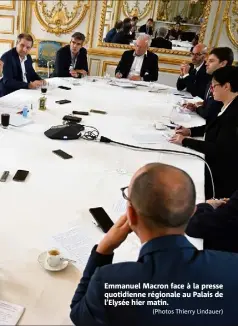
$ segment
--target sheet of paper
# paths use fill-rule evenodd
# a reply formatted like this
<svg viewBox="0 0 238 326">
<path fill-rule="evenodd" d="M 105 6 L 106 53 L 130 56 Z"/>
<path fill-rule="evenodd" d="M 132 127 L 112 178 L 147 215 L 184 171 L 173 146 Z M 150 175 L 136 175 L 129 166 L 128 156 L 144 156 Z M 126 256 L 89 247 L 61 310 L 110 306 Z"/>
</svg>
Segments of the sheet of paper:
<svg viewBox="0 0 238 326">
<path fill-rule="evenodd" d="M 25 309 L 24 307 L 14 304 L 9 303 L 5 301 L 0 300 L 0 325 L 16 325 L 23 313 Z"/>
<path fill-rule="evenodd" d="M 53 236 L 53 241 L 55 242 L 56 246 L 65 257 L 71 259 L 76 260 L 77 263 L 74 265 L 80 269 L 84 268 L 87 262 L 90 255 L 91 250 L 96 240 L 84 235 L 89 233 L 81 226 L 76 226 L 68 230 L 57 235 Z"/>
</svg>

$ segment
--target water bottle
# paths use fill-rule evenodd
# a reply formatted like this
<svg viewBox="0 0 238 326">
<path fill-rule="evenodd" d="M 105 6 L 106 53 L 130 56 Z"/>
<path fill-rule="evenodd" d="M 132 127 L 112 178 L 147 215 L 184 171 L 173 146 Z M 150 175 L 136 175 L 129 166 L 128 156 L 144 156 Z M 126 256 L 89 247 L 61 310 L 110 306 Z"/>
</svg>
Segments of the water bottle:
<svg viewBox="0 0 238 326">
<path fill-rule="evenodd" d="M 24 106 L 22 112 L 22 116 L 26 118 L 28 115 L 28 107 L 26 106 Z"/>
</svg>

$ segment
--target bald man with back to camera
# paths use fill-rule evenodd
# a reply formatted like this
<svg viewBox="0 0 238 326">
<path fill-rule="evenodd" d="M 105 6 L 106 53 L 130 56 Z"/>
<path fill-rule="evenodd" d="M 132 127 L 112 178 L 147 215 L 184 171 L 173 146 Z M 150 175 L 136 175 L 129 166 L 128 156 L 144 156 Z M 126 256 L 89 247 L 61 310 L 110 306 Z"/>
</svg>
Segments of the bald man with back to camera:
<svg viewBox="0 0 238 326">
<path fill-rule="evenodd" d="M 180 68 L 180 75 L 177 81 L 177 89 L 180 91 L 185 90 L 192 94 L 191 95 L 195 97 L 197 96 L 204 99 L 207 86 L 212 77 L 206 72 L 206 61 L 207 49 L 206 45 L 200 43 L 193 47 L 191 54 L 192 60 L 192 64 L 182 64 Z"/>
<path fill-rule="evenodd" d="M 234 303 L 238 294 L 237 270 L 238 266 L 238 255 L 234 254 L 215 251 L 199 251 L 185 238 L 184 233 L 190 217 L 194 214 L 196 196 L 194 184 L 188 174 L 181 170 L 171 166 L 158 163 L 151 163 L 138 170 L 132 179 L 129 186 L 121 189 L 123 196 L 127 201 L 127 210 L 125 215 L 121 217 L 98 244 L 93 248 L 82 278 L 71 303 L 71 318 L 75 325 L 100 326 L 112 325 L 117 326 L 126 325 L 147 326 L 212 326 L 237 326 L 238 312 Z M 124 242 L 131 231 L 135 233 L 141 242 L 139 256 L 137 262 L 127 262 L 112 264 L 114 250 Z"/>
<path fill-rule="evenodd" d="M 135 50 L 130 50 L 124 52 L 118 65 L 116 69 L 115 74 L 116 78 L 127 78 L 131 80 L 138 81 L 142 80 L 147 81 L 157 81 L 158 77 L 158 56 L 148 50 L 151 43 L 150 35 L 140 35 L 136 41 Z"/>
</svg>

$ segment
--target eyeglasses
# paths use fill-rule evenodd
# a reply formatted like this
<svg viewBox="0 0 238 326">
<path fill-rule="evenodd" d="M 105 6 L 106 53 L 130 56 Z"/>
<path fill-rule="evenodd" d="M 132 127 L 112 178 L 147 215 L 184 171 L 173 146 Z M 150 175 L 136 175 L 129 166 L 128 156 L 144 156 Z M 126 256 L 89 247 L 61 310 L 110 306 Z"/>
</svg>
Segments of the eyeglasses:
<svg viewBox="0 0 238 326">
<path fill-rule="evenodd" d="M 122 191 L 122 195 L 125 200 L 130 201 L 129 197 L 127 196 L 129 196 L 128 193 L 128 188 L 130 187 L 127 186 L 120 189 Z"/>
<path fill-rule="evenodd" d="M 203 55 L 203 53 L 192 53 L 191 51 L 190 56 L 192 56 L 199 57 Z"/>
</svg>

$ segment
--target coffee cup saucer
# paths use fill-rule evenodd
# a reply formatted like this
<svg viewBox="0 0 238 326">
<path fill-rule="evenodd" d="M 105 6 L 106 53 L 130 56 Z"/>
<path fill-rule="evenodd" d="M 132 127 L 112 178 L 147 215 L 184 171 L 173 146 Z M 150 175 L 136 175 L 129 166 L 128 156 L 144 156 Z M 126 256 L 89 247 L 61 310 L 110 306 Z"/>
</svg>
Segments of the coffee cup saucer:
<svg viewBox="0 0 238 326">
<path fill-rule="evenodd" d="M 41 266 L 45 269 L 49 271 L 59 271 L 63 270 L 68 266 L 69 262 L 64 260 L 60 262 L 60 264 L 54 267 L 50 266 L 47 261 L 46 259 L 47 255 L 47 251 L 43 252 L 38 256 L 38 261 Z"/>
</svg>

